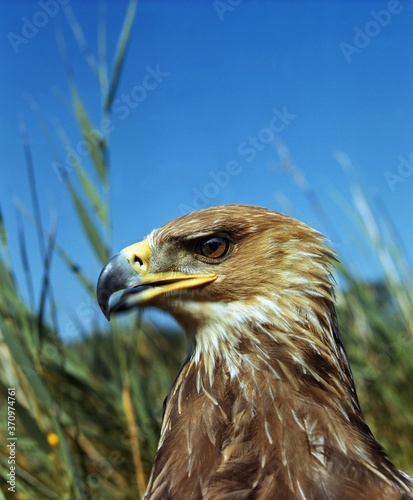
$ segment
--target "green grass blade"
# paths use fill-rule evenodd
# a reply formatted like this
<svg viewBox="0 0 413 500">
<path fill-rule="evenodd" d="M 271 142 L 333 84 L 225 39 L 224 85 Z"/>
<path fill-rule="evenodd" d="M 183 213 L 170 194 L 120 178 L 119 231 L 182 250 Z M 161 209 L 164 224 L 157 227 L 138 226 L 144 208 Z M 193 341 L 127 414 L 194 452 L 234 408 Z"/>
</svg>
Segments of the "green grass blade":
<svg viewBox="0 0 413 500">
<path fill-rule="evenodd" d="M 57 245 L 56 246 L 56 250 L 61 258 L 84 286 L 88 292 L 95 296 L 95 286 L 87 277 L 79 265 L 75 263 L 63 248 Z"/>
<path fill-rule="evenodd" d="M 51 290 L 50 273 L 54 247 L 56 233 L 53 228 L 50 232 L 48 240 L 48 244 L 44 258 L 42 284 L 41 288 L 39 310 L 37 316 L 37 329 L 39 333 L 40 346 L 47 336 L 47 333 L 45 325 L 45 312 L 47 300 Z M 52 309 L 54 306 L 52 300 Z"/>
<path fill-rule="evenodd" d="M 106 96 L 108 89 L 108 78 L 107 55 L 107 45 L 106 10 L 106 6 L 102 3 L 100 7 L 99 15 L 98 34 L 98 59 L 99 63 L 98 66 L 99 82 L 102 94 L 102 96 Z"/>
<path fill-rule="evenodd" d="M 84 192 L 87 197 L 90 204 L 93 210 L 106 229 L 109 225 L 108 212 L 107 206 L 101 199 L 85 170 L 80 164 L 76 163 L 75 168 L 77 174 Z"/>
<path fill-rule="evenodd" d="M 81 199 L 72 184 L 68 179 L 67 185 L 74 205 L 85 233 L 96 255 L 101 263 L 104 264 L 109 260 L 109 251 L 103 242 L 94 223 Z"/>
<path fill-rule="evenodd" d="M 109 91 L 104 104 L 104 111 L 109 112 L 111 108 L 117 89 L 119 82 L 120 76 L 129 42 L 137 8 L 138 0 L 131 0 L 129 3 L 120 35 L 114 61 L 114 68 L 109 87 Z"/>
<path fill-rule="evenodd" d="M 18 481 L 18 488 L 19 494 L 21 498 L 34 498 L 34 492 L 41 495 L 36 497 L 49 500 L 62 500 L 61 496 L 54 492 L 40 481 L 32 474 L 20 466 L 18 469 L 18 475 L 17 473 Z M 6 460 L 0 456 L 0 463 L 3 462 L 5 466 L 5 472 L 9 472 L 9 466 Z M 3 498 L 6 499 L 6 497 L 2 496 L 0 489 L 0 500 Z M 3 473 L 4 477 L 6 477 L 5 473 Z"/>
<path fill-rule="evenodd" d="M 20 131 L 22 139 L 27 173 L 28 177 L 33 211 L 36 223 L 36 227 L 39 247 L 41 255 L 43 256 L 45 252 L 45 244 L 43 238 L 42 230 L 43 226 L 41 216 L 40 206 L 38 193 L 36 185 L 34 172 L 32 155 L 25 122 L 22 117 L 20 120 Z"/>
<path fill-rule="evenodd" d="M 67 77 L 69 88 L 71 93 L 74 113 L 76 118 L 84 140 L 86 144 L 92 160 L 92 163 L 98 176 L 104 187 L 107 187 L 106 144 L 100 133 L 94 128 L 81 98 L 75 81 L 73 76 L 73 72 L 69 62 L 69 58 L 67 54 L 65 41 L 62 32 L 58 30 L 57 35 L 57 40 L 62 56 Z"/>
<path fill-rule="evenodd" d="M 18 294 L 15 281 L 12 270 L 10 268 L 2 258 L 0 258 L 0 281 L 1 285 L 0 304 L 0 315 L 3 315 L 3 317 L 7 317 L 8 314 L 12 315 L 12 306 L 15 306 L 16 304 L 20 304 L 20 301 L 15 301 Z"/>
<path fill-rule="evenodd" d="M 23 227 L 20 218 L 18 218 L 18 239 L 20 252 L 20 256 L 25 278 L 29 301 L 30 306 L 32 311 L 36 311 L 35 303 L 35 299 L 34 288 L 32 278 L 27 250 L 26 242 Z"/>
<path fill-rule="evenodd" d="M 13 360 L 29 381 L 31 387 L 37 398 L 37 401 L 43 405 L 46 408 L 50 407 L 51 403 L 48 390 L 39 376 L 32 361 L 30 356 L 19 339 L 11 330 L 6 322 L 0 316 L 0 331 L 12 355 Z"/>
<path fill-rule="evenodd" d="M 55 123 L 55 127 L 61 143 L 64 148 L 69 151 L 68 156 L 78 179 L 85 195 L 89 202 L 93 210 L 104 226 L 107 231 L 109 224 L 108 209 L 106 204 L 99 194 L 89 175 L 87 173 L 81 162 L 80 158 L 76 154 L 74 149 L 72 146 L 64 128 L 60 122 L 56 121 Z M 63 161 L 59 160 L 59 163 L 63 165 Z"/>
<path fill-rule="evenodd" d="M 76 480 L 77 474 L 65 436 L 55 412 L 55 408 L 54 400 L 51 395 L 48 388 L 40 376 L 34 363 L 32 362 L 31 357 L 17 335 L 13 324 L 9 325 L 0 315 L 0 332 L 11 354 L 14 364 L 24 376 L 25 380 L 21 388 L 16 389 L 18 399 L 23 391 L 27 392 L 25 388 L 30 387 L 27 394 L 22 397 L 27 398 L 30 403 L 29 408 L 37 420 L 44 421 L 46 415 L 50 420 L 51 426 L 59 436 L 59 455 L 62 461 L 67 480 L 75 494 L 75 498 L 80 498 Z M 19 329 L 24 328 L 23 324 Z"/>
<path fill-rule="evenodd" d="M 64 5 L 64 12 L 69 25 L 71 29 L 75 39 L 83 55 L 89 66 L 94 74 L 98 76 L 98 64 L 94 56 L 89 47 L 85 36 L 81 26 L 78 21 L 70 5 Z"/>
<path fill-rule="evenodd" d="M 4 222 L 3 214 L 0 205 L 0 242 L 3 249 L 3 250 L 7 248 L 7 234 Z"/>
<path fill-rule="evenodd" d="M 86 143 L 92 159 L 93 164 L 100 180 L 104 186 L 107 186 L 107 170 L 105 153 L 106 155 L 106 145 L 105 141 L 99 132 L 92 125 L 85 107 L 81 99 L 76 85 L 72 79 L 70 85 L 75 113 L 84 139 Z"/>
</svg>

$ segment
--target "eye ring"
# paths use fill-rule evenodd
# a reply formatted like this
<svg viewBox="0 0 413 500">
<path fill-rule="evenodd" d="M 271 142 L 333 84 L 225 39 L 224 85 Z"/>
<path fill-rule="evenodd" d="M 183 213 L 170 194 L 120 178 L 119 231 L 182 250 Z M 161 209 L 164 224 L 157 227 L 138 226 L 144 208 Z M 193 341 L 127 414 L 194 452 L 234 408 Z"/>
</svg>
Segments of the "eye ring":
<svg viewBox="0 0 413 500">
<path fill-rule="evenodd" d="M 209 260 L 215 260 L 220 259 L 226 255 L 228 251 L 230 246 L 230 242 L 228 238 L 224 236 L 220 235 L 214 235 L 203 238 L 197 242 L 196 248 L 195 250 L 197 254 Z"/>
</svg>

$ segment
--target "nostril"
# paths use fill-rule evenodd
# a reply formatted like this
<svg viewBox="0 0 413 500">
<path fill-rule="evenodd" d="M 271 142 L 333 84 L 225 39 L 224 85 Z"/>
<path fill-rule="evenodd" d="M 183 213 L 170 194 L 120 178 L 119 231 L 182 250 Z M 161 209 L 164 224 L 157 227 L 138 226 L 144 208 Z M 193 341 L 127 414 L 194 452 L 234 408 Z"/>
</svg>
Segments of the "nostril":
<svg viewBox="0 0 413 500">
<path fill-rule="evenodd" d="M 141 267 L 143 264 L 143 262 L 141 258 L 137 255 L 135 255 L 134 257 L 134 261 L 135 265 L 137 262 Z"/>
</svg>

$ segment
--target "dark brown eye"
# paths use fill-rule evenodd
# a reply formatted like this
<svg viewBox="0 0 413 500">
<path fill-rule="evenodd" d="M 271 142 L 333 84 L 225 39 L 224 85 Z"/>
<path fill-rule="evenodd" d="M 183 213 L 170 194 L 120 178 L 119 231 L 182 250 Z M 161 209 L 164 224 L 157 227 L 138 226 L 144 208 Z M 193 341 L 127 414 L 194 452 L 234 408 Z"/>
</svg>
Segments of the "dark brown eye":
<svg viewBox="0 0 413 500">
<path fill-rule="evenodd" d="M 229 248 L 229 239 L 219 236 L 214 236 L 209 238 L 201 240 L 197 246 L 197 253 L 205 257 L 212 259 L 217 259 L 224 256 L 227 252 Z"/>
</svg>

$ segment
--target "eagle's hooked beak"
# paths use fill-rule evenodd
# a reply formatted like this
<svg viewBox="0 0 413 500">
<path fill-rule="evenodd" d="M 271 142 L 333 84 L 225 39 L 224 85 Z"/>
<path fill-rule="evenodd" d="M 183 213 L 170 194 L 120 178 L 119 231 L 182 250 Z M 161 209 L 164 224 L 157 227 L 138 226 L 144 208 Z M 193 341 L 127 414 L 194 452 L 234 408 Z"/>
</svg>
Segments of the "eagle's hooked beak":
<svg viewBox="0 0 413 500">
<path fill-rule="evenodd" d="M 195 287 L 213 281 L 218 277 L 214 274 L 204 275 L 192 275 L 174 271 L 158 273 L 151 271 L 150 266 L 151 249 L 147 239 L 127 247 L 112 258 L 102 270 L 98 279 L 97 288 L 97 300 L 102 311 L 109 321 L 111 313 L 124 311 L 148 302 L 155 297 L 171 291 Z M 117 303 L 110 305 L 110 299 L 113 293 L 124 290 Z"/>
</svg>

